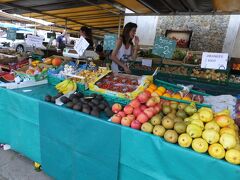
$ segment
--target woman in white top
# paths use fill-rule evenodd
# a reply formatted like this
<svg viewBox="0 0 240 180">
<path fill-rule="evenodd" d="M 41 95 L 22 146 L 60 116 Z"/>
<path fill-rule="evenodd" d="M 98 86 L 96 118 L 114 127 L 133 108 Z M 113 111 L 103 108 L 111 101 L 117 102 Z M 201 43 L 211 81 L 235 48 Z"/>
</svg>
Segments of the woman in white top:
<svg viewBox="0 0 240 180">
<path fill-rule="evenodd" d="M 123 32 L 121 36 L 117 41 L 116 43 L 116 47 L 113 51 L 111 55 L 112 63 L 111 67 L 113 72 L 119 72 L 132 73 L 127 65 L 127 61 L 130 59 L 131 59 L 135 60 L 137 56 L 137 52 L 139 49 L 139 39 L 136 35 L 135 37 L 137 26 L 137 24 L 129 22 L 129 23 L 126 24 L 123 30 Z M 134 46 L 133 43 L 133 38 L 134 40 Z"/>
</svg>

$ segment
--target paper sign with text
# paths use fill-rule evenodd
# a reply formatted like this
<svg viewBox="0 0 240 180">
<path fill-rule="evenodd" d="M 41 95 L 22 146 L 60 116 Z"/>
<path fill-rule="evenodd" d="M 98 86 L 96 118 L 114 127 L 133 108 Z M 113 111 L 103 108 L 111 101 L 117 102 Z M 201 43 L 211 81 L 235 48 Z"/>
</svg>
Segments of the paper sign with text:
<svg viewBox="0 0 240 180">
<path fill-rule="evenodd" d="M 116 45 L 117 35 L 115 34 L 107 34 L 105 35 L 104 36 L 104 41 L 103 48 L 104 50 L 108 50 L 109 51 L 114 49 Z"/>
<path fill-rule="evenodd" d="M 150 59 L 142 59 L 142 65 L 145 66 L 152 67 L 152 60 Z"/>
<path fill-rule="evenodd" d="M 154 54 L 164 58 L 171 59 L 176 48 L 176 41 L 174 40 L 172 40 L 168 38 L 160 36 L 156 36 L 154 43 L 154 48 L 153 46 L 152 54 Z"/>
<path fill-rule="evenodd" d="M 76 50 L 79 56 L 82 56 L 86 49 L 88 48 L 89 44 L 85 38 L 81 36 L 76 42 L 74 46 L 74 50 Z"/>
<path fill-rule="evenodd" d="M 228 53 L 215 53 L 207 52 L 203 52 L 202 57 L 201 68 L 212 69 L 216 69 L 225 70 L 227 69 L 228 57 Z"/>
<path fill-rule="evenodd" d="M 43 38 L 38 36 L 30 35 L 28 35 L 26 39 L 26 44 L 33 47 L 40 48 L 44 45 L 42 45 L 43 41 Z"/>
</svg>

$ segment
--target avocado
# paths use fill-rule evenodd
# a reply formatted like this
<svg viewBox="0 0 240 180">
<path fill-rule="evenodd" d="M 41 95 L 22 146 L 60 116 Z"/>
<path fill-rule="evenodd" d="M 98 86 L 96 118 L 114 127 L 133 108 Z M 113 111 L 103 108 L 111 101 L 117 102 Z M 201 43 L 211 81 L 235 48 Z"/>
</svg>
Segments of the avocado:
<svg viewBox="0 0 240 180">
<path fill-rule="evenodd" d="M 53 98 L 49 95 L 46 95 L 44 99 L 46 102 L 51 102 L 51 98 Z"/>
<path fill-rule="evenodd" d="M 60 101 L 65 104 L 69 102 L 71 100 L 65 96 L 64 96 L 60 98 Z"/>
<path fill-rule="evenodd" d="M 75 104 L 73 107 L 74 110 L 79 111 L 81 110 L 81 106 L 79 104 Z"/>
<path fill-rule="evenodd" d="M 71 101 L 75 98 L 76 98 L 78 97 L 74 94 L 71 94 L 69 97 L 69 98 Z"/>
<path fill-rule="evenodd" d="M 66 105 L 66 107 L 71 108 L 73 108 L 74 104 L 74 103 L 70 101 L 70 103 L 69 101 Z"/>
<path fill-rule="evenodd" d="M 55 103 L 56 97 L 51 97 L 51 102 L 54 103 Z"/>
<path fill-rule="evenodd" d="M 90 114 L 94 116 L 99 117 L 99 112 L 95 110 L 92 110 Z"/>
<path fill-rule="evenodd" d="M 78 103 L 79 102 L 79 98 L 75 97 L 72 99 L 73 104 L 74 103 Z"/>
<path fill-rule="evenodd" d="M 108 107 L 106 108 L 104 109 L 106 110 L 104 110 L 106 114 L 108 117 L 112 117 L 113 115 L 113 114 L 112 110 Z"/>
<path fill-rule="evenodd" d="M 79 92 L 75 94 L 76 96 L 76 97 L 80 98 L 84 97 L 83 93 Z"/>
<path fill-rule="evenodd" d="M 102 95 L 98 95 L 97 94 L 96 99 L 101 100 L 103 100 L 104 99 Z"/>
<path fill-rule="evenodd" d="M 98 104 L 100 103 L 98 99 L 92 99 L 94 100 L 90 101 L 96 105 L 100 105 Z"/>
<path fill-rule="evenodd" d="M 85 113 L 89 114 L 91 110 L 90 107 L 83 107 L 82 112 Z"/>
<path fill-rule="evenodd" d="M 102 103 L 101 102 L 98 106 L 98 107 L 100 110 L 104 110 L 106 106 Z"/>
</svg>

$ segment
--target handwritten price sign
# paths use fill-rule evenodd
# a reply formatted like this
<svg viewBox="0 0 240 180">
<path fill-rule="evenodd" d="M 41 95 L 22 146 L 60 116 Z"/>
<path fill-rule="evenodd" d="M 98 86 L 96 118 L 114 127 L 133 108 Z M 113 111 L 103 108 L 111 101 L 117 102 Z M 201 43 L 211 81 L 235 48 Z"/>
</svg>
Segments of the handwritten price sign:
<svg viewBox="0 0 240 180">
<path fill-rule="evenodd" d="M 82 56 L 86 49 L 88 48 L 89 44 L 84 37 L 81 36 L 76 42 L 74 48 L 74 50 L 76 50 L 79 56 Z"/>
<path fill-rule="evenodd" d="M 42 45 L 43 41 L 43 38 L 38 36 L 30 35 L 28 35 L 26 39 L 26 44 L 33 47 L 40 48 L 44 45 Z"/>
<path fill-rule="evenodd" d="M 225 70 L 227 69 L 228 57 L 228 53 L 217 53 L 203 52 L 201 66 L 201 68 L 214 69 L 218 69 Z"/>
<path fill-rule="evenodd" d="M 171 59 L 176 48 L 176 41 L 172 40 L 171 39 L 160 36 L 156 36 L 154 43 L 154 47 L 152 53 L 159 56 L 164 58 Z"/>
</svg>

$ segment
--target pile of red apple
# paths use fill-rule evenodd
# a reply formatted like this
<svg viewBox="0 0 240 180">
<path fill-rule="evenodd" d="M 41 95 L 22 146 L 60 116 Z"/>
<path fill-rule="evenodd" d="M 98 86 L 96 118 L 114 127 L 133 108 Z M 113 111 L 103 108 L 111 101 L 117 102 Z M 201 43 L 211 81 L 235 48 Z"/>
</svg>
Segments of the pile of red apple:
<svg viewBox="0 0 240 180">
<path fill-rule="evenodd" d="M 148 91 L 144 91 L 144 92 L 140 94 L 133 100 L 127 105 L 123 108 L 120 104 L 114 104 L 112 107 L 112 111 L 115 113 L 111 119 L 112 122 L 116 123 L 121 124 L 124 126 L 128 126 L 135 129 L 140 129 L 142 124 L 146 122 L 151 119 L 151 118 L 162 110 L 162 105 L 160 101 L 161 101 L 159 96 L 154 96 L 152 97 L 150 93 Z"/>
</svg>

